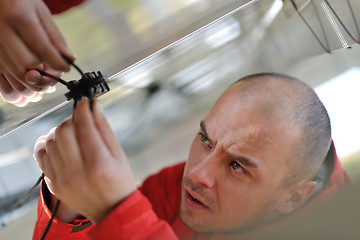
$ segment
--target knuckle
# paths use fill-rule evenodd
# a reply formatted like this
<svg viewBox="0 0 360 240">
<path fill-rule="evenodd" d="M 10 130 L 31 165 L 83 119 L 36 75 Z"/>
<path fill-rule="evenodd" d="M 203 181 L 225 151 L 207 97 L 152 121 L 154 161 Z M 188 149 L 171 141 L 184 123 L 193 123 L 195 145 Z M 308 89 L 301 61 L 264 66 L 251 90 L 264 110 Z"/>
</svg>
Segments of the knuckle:
<svg viewBox="0 0 360 240">
<path fill-rule="evenodd" d="M 45 149 L 37 149 L 39 150 L 34 150 L 33 156 L 36 161 L 40 164 L 42 164 L 43 159 L 46 152 L 45 153 Z"/>
<path fill-rule="evenodd" d="M 18 1 L 13 1 L 12 6 L 8 8 L 6 12 L 4 13 L 4 17 L 10 21 L 16 21 L 23 18 L 24 10 L 24 8 L 20 5 L 22 4 L 18 4 Z"/>
<path fill-rule="evenodd" d="M 111 182 L 113 179 L 112 171 L 108 171 L 110 170 L 103 164 L 97 164 L 97 167 L 94 168 L 91 175 L 91 181 L 94 182 L 101 181 L 105 183 Z"/>
<path fill-rule="evenodd" d="M 55 130 L 55 134 L 56 136 L 60 135 L 67 129 L 69 124 L 65 121 L 61 123 Z"/>
<path fill-rule="evenodd" d="M 45 148 L 47 153 L 50 153 L 52 150 L 54 143 L 54 142 L 53 138 L 48 138 L 46 141 L 46 143 Z"/>
<path fill-rule="evenodd" d="M 18 62 L 20 66 L 23 66 L 28 69 L 36 67 L 37 65 L 41 63 L 41 59 L 37 56 L 31 55 L 24 55 L 23 57 L 19 59 L 19 62 Z M 32 48 L 33 49 L 37 49 L 38 47 L 37 45 L 33 45 Z M 21 72 L 24 78 L 25 73 L 23 72 Z"/>
<path fill-rule="evenodd" d="M 20 23 L 32 22 L 33 20 L 29 14 L 28 6 L 21 1 L 13 1 L 12 4 L 7 10 L 4 14 L 5 19 L 6 19 L 10 22 L 17 24 L 17 23 L 21 24 Z"/>
</svg>

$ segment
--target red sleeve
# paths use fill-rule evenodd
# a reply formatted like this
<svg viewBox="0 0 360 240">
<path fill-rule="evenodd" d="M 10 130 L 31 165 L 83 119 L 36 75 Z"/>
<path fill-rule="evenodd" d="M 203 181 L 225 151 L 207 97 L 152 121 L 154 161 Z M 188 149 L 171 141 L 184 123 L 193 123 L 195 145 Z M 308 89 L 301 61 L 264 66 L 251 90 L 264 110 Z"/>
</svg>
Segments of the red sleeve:
<svg viewBox="0 0 360 240">
<path fill-rule="evenodd" d="M 57 239 L 78 240 L 87 239 L 86 232 L 92 228 L 91 223 L 86 219 L 76 219 L 70 224 L 62 222 L 61 220 L 55 217 L 49 230 L 46 236 L 47 240 L 53 239 Z M 37 219 L 34 230 L 33 236 L 33 240 L 37 240 L 41 238 L 47 225 L 48 224 L 52 214 L 47 205 L 45 200 L 49 193 L 47 189 L 46 184 L 42 183 L 38 205 Z"/>
<path fill-rule="evenodd" d="M 160 219 L 166 220 L 168 223 L 172 224 L 175 219 L 178 215 L 180 205 L 181 191 L 181 185 L 185 164 L 186 163 L 182 163 L 166 168 L 165 168 L 158 173 L 149 177 L 144 181 L 142 186 L 140 187 L 140 191 L 146 196 L 152 205 L 154 210 Z"/>
<path fill-rule="evenodd" d="M 178 239 L 170 226 L 177 215 L 179 209 L 181 189 L 181 181 L 185 164 L 183 163 L 172 167 L 166 168 L 158 173 L 146 179 L 141 188 L 131 195 L 120 204 L 102 221 L 95 227 L 86 219 L 76 219 L 73 223 L 69 224 L 62 222 L 56 216 L 45 239 L 65 239 L 69 240 L 94 239 L 157 239 Z M 46 184 L 42 184 L 42 188 L 38 204 L 38 216 L 35 227 L 33 236 L 33 240 L 40 239 L 51 217 L 51 212 L 46 204 L 49 193 L 47 189 Z M 86 232 L 89 232 L 87 237 Z"/>
<path fill-rule="evenodd" d="M 86 0 L 43 0 L 44 2 L 48 7 L 52 14 L 55 14 L 63 12 L 69 9 L 70 8 L 80 4 Z"/>
<path fill-rule="evenodd" d="M 159 219 L 153 210 L 151 204 L 143 194 L 138 190 L 137 190 L 122 202 L 93 229 L 88 234 L 89 239 L 115 240 L 127 239 L 125 240 L 165 239 L 169 240 L 178 239 L 168 223 Z"/>
</svg>

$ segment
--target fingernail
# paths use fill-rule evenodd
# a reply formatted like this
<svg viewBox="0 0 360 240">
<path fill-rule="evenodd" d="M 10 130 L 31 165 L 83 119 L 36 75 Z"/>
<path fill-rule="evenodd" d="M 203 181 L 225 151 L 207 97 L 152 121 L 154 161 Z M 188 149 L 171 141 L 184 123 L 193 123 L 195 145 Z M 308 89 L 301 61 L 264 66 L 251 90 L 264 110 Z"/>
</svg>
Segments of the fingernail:
<svg viewBox="0 0 360 240">
<path fill-rule="evenodd" d="M 27 78 L 26 79 L 28 83 L 32 84 L 36 84 L 42 80 L 42 76 L 38 71 L 34 70 L 28 70 L 31 71 L 31 75 Z"/>
<path fill-rule="evenodd" d="M 67 47 L 65 48 L 67 49 L 65 49 L 67 57 L 69 57 L 73 62 L 75 60 L 77 56 L 76 55 L 74 52 Z"/>
</svg>

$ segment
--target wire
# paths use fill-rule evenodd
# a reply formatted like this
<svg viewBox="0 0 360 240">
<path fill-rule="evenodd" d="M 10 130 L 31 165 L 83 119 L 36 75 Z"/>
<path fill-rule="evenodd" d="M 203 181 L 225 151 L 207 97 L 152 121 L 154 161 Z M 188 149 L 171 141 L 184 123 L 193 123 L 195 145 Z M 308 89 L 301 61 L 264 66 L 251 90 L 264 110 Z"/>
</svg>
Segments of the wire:
<svg viewBox="0 0 360 240">
<path fill-rule="evenodd" d="M 291 2 L 295 9 L 298 14 L 310 31 L 316 39 L 323 49 L 325 51 L 328 53 L 331 53 L 330 49 L 327 48 L 322 42 L 318 36 L 312 28 L 305 18 L 301 13 L 298 8 L 296 4 L 293 0 L 291 0 Z M 320 21 L 321 26 L 323 29 L 322 25 L 322 22 Z M 326 35 L 325 38 L 327 41 Z M 317 14 L 317 11 L 316 12 Z"/>
<path fill-rule="evenodd" d="M 64 80 L 59 77 L 58 77 L 46 72 L 39 69 L 32 69 L 30 70 L 35 70 L 39 72 L 42 76 L 48 77 L 58 81 L 60 83 L 68 87 L 69 89 L 70 84 Z M 81 75 L 84 79 L 85 75 L 84 72 L 70 59 L 66 56 L 62 54 L 61 55 L 62 57 L 68 64 L 73 66 Z"/>
<path fill-rule="evenodd" d="M 83 72 L 73 61 L 66 56 L 62 54 L 61 55 L 66 62 L 71 65 L 80 73 L 83 78 L 85 74 Z"/>
<path fill-rule="evenodd" d="M 322 21 L 318 18 L 322 30 L 327 44 L 327 47 L 323 44 L 319 37 L 315 32 L 313 29 L 299 10 L 294 0 L 290 0 L 295 9 L 298 14 L 308 28 L 319 43 L 324 50 L 329 53 L 331 53 L 331 52 L 327 39 L 326 34 L 324 31 Z M 359 44 L 360 40 L 358 40 L 353 36 L 349 30 L 345 25 L 339 16 L 331 5 L 328 0 L 325 0 L 325 2 L 328 6 L 335 17 L 346 32 L 351 39 L 355 42 Z M 357 32 L 360 39 L 360 32 L 355 15 L 353 9 L 349 0 L 347 0 L 347 3 L 349 7 Z M 315 12 L 318 17 L 318 12 L 315 7 Z"/>
<path fill-rule="evenodd" d="M 36 183 L 34 185 L 23 197 L 19 199 L 14 203 L 10 209 L 12 210 L 17 208 L 21 206 L 27 198 L 31 196 L 31 195 L 41 182 L 44 178 L 44 173 L 42 173 L 42 174 L 38 179 Z"/>
<path fill-rule="evenodd" d="M 60 83 L 68 87 L 69 85 L 69 83 L 62 79 L 51 74 L 41 70 L 37 69 L 31 69 L 34 70 L 38 71 L 42 76 L 43 76 L 51 78 L 58 81 Z"/>
<path fill-rule="evenodd" d="M 326 4 L 327 4 L 334 15 L 346 32 L 349 35 L 351 39 L 357 43 L 360 43 L 360 40 L 357 40 L 350 32 L 338 15 L 330 4 L 327 0 L 325 0 Z M 360 33 L 354 13 L 351 5 L 349 1 L 347 1 L 350 9 L 355 26 L 358 32 L 360 38 Z"/>
<path fill-rule="evenodd" d="M 41 236 L 40 240 L 44 240 L 49 230 L 55 216 L 57 211 L 60 204 L 60 200 L 57 200 L 55 204 L 54 209 L 53 209 L 51 217 L 44 231 L 42 236 Z"/>
</svg>

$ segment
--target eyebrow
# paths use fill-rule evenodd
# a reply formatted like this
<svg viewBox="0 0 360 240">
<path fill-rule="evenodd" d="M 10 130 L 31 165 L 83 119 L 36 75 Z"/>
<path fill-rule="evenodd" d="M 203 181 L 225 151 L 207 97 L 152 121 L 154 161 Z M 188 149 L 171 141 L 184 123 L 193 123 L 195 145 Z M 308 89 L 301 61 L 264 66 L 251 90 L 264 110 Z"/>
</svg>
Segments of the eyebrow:
<svg viewBox="0 0 360 240">
<path fill-rule="evenodd" d="M 237 156 L 233 154 L 228 151 L 226 151 L 226 154 L 230 156 L 232 159 L 240 162 L 246 166 L 254 169 L 258 169 L 259 168 L 257 164 L 257 163 L 252 160 L 251 159 L 240 156 Z"/>
<path fill-rule="evenodd" d="M 258 169 L 259 168 L 257 164 L 252 160 L 241 156 L 235 156 L 237 155 L 230 153 L 227 149 L 226 154 L 230 157 L 235 160 L 240 162 L 241 163 L 246 166 L 254 169 Z M 207 133 L 205 124 L 203 120 L 200 123 L 200 128 L 204 135 L 211 141 Z"/>
</svg>

